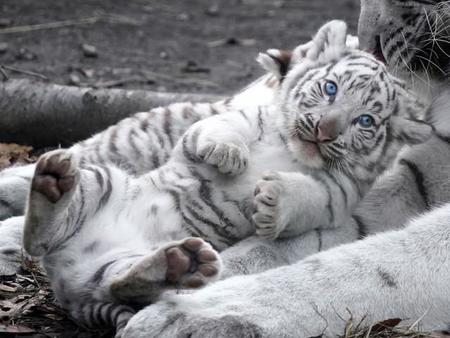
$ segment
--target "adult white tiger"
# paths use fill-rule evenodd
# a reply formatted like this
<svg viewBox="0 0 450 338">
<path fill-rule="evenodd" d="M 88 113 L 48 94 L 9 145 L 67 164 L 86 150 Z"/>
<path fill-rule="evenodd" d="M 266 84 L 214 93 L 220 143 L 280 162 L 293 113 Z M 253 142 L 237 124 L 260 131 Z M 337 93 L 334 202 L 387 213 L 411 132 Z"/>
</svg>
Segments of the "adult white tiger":
<svg viewBox="0 0 450 338">
<path fill-rule="evenodd" d="M 314 255 L 296 264 L 253 275 L 234 277 L 217 283 L 190 295 L 174 296 L 137 314 L 125 328 L 125 337 L 313 337 L 321 336 L 334 337 L 344 332 L 345 322 L 349 309 L 356 323 L 363 319 L 366 325 L 388 318 L 398 317 L 412 321 L 422 317 L 422 327 L 426 329 L 447 328 L 449 323 L 450 285 L 450 203 L 414 220 L 404 229 L 373 236 L 361 241 Z M 392 172 L 382 178 L 359 209 L 358 216 L 361 232 L 368 233 L 403 227 L 407 219 L 433 206 L 450 200 L 449 178 L 450 154 L 449 140 L 450 120 L 450 90 L 443 79 L 449 66 L 450 40 L 448 25 L 450 13 L 446 1 L 423 0 L 413 1 L 387 0 L 379 1 L 363 0 L 359 29 L 362 46 L 384 57 L 392 69 L 401 73 L 433 101 L 427 118 L 434 123 L 438 135 L 426 144 L 405 150 Z M 317 250 L 318 246 L 312 247 L 313 234 L 292 240 L 296 243 L 259 243 L 255 240 L 250 240 L 222 255 L 229 258 L 236 252 L 254 255 L 241 263 L 252 262 L 258 266 L 258 255 L 274 265 L 288 261 L 286 252 L 299 243 L 308 243 L 296 256 L 301 257 Z M 339 231 L 333 231 L 338 238 Z"/>
</svg>

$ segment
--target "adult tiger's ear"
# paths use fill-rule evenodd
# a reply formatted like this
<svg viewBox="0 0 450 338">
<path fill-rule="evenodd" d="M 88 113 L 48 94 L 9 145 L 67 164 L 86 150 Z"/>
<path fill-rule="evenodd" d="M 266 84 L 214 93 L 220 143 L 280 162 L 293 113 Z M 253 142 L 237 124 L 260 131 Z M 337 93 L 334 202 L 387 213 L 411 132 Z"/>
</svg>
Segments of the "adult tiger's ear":
<svg viewBox="0 0 450 338">
<path fill-rule="evenodd" d="M 313 39 L 309 49 L 307 51 L 305 57 L 316 62 L 325 63 L 338 58 L 342 55 L 347 48 L 346 42 L 347 40 L 347 25 L 345 22 L 338 20 L 333 20 L 321 27 Z"/>
<path fill-rule="evenodd" d="M 394 114 L 390 120 L 392 135 L 396 138 L 407 144 L 416 144 L 425 142 L 433 135 L 433 129 L 432 125 L 424 121 L 424 118 L 428 107 L 420 100 L 407 90 L 402 82 L 399 81 L 395 83 L 396 87 L 397 104 L 394 110 Z"/>
<path fill-rule="evenodd" d="M 282 80 L 287 73 L 290 67 L 292 57 L 292 53 L 291 51 L 275 49 L 270 49 L 263 53 L 259 53 L 258 58 L 257 56 L 257 61 L 265 70 L 274 75 L 277 79 Z"/>
</svg>

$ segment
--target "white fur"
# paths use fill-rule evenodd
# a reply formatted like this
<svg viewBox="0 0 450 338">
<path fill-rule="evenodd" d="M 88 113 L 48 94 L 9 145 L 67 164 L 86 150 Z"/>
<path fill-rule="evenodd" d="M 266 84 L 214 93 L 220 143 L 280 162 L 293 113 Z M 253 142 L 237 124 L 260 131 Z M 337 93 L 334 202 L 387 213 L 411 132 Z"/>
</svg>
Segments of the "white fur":
<svg viewBox="0 0 450 338">
<path fill-rule="evenodd" d="M 130 322 L 124 336 L 129 337 L 171 337 L 181 333 L 195 337 L 231 336 L 239 337 L 254 330 L 266 337 L 289 337 L 326 335 L 332 337 L 342 333 L 349 309 L 355 322 L 367 315 L 364 325 L 389 318 L 398 317 L 414 321 L 424 315 L 423 324 L 426 329 L 445 328 L 448 322 L 449 287 L 449 225 L 450 205 L 445 206 L 417 219 L 406 229 L 384 234 L 313 256 L 300 263 L 258 275 L 237 277 L 218 283 L 189 296 L 179 296 L 143 310 Z M 350 221 L 345 225 L 329 231 L 325 230 L 320 244 L 314 231 L 293 239 L 273 242 L 250 238 L 222 253 L 229 275 L 239 273 L 253 273 L 293 262 L 316 252 L 358 238 L 354 222 Z M 363 217 L 369 233 L 403 227 L 407 219 L 424 211 L 425 207 L 413 183 L 414 177 L 403 165 L 398 164 L 380 180 L 359 209 L 359 215 Z M 436 137 L 425 144 L 406 149 L 402 156 L 417 165 L 426 176 L 425 180 L 432 202 L 437 204 L 449 201 L 449 145 Z M 432 118 L 440 131 L 450 130 L 446 123 L 448 112 L 448 94 L 432 98 L 437 102 Z M 373 39 L 373 34 L 366 33 L 368 28 L 377 26 L 376 15 L 366 16 L 372 18 L 361 31 L 362 39 Z M 381 3 L 374 1 L 363 1 L 363 12 L 371 10 L 369 4 L 377 7 Z M 386 285 L 386 273 L 394 279 L 396 287 Z M 253 95 L 258 99 L 265 96 Z M 244 96 L 241 102 L 247 102 Z"/>
<path fill-rule="evenodd" d="M 395 99 L 383 102 L 396 91 L 397 82 L 387 74 L 385 68 L 364 52 L 348 49 L 346 45 L 346 24 L 334 20 L 320 29 L 305 57 L 294 62 L 276 96 L 275 104 L 264 107 L 260 106 L 216 115 L 196 123 L 182 136 L 167 164 L 140 177 L 134 177 L 115 167 L 87 166 L 81 162 L 83 155 L 76 147 L 69 150 L 57 150 L 43 155 L 38 163 L 29 197 L 24 234 L 24 247 L 30 254 L 41 257 L 58 299 L 78 318 L 88 317 L 79 309 L 87 299 L 92 303 L 115 302 L 152 302 L 164 290 L 175 286 L 167 282 L 171 269 L 181 264 L 170 266 L 169 248 L 182 247 L 188 236 L 200 235 L 220 251 L 254 233 L 256 225 L 258 234 L 266 238 L 286 238 L 294 245 L 286 255 L 288 262 L 312 244 L 299 247 L 292 238 L 303 233 L 302 239 L 310 239 L 308 232 L 313 230 L 320 248 L 350 239 L 354 229 L 345 226 L 355 206 L 377 175 L 391 160 L 403 141 L 395 137 L 398 133 L 407 140 L 416 128 L 408 129 L 385 122 L 396 112 L 402 120 L 414 115 L 416 111 L 404 109 L 410 96 L 398 93 Z M 176 285 L 185 288 L 196 275 L 204 284 L 218 279 L 221 263 L 217 257 L 213 262 L 189 263 L 185 270 L 179 268 L 181 276 Z M 382 111 L 371 105 L 350 107 L 365 98 L 360 87 L 350 88 L 349 83 L 366 84 L 366 77 L 372 75 L 372 86 L 384 78 L 384 86 L 372 100 L 387 108 Z M 339 120 L 339 135 L 326 143 L 316 139 L 305 141 L 299 137 L 315 137 L 317 123 L 330 116 Z M 352 77 L 339 83 L 341 93 L 332 99 L 316 88 L 330 77 L 338 78 L 349 71 Z M 366 137 L 367 130 L 355 125 L 354 119 L 370 112 L 379 123 L 379 128 L 373 127 L 372 137 Z M 71 177 L 75 184 L 55 201 L 48 197 L 52 187 L 58 191 L 59 181 Z M 295 147 L 299 142 L 315 142 L 317 150 L 307 157 Z M 342 227 L 346 238 L 329 240 L 330 229 Z M 200 274 L 201 265 L 215 269 L 214 275 Z M 344 163 L 343 167 L 326 166 L 326 162 L 338 159 Z M 258 190 L 253 204 L 256 208 L 250 221 L 254 184 Z M 256 182 L 263 172 L 269 169 L 278 171 Z M 376 169 L 369 169 L 374 155 L 380 162 Z M 310 162 L 311 157 L 323 157 L 321 166 Z M 202 249 L 216 255 L 211 246 L 202 242 Z M 299 101 L 296 93 L 299 89 L 305 97 Z M 116 131 L 116 137 L 127 137 L 123 131 Z M 334 157 L 326 153 L 334 145 Z M 300 124 L 304 125 L 303 130 L 293 133 Z M 153 114 L 161 113 L 163 118 L 167 112 L 163 109 Z M 394 137 L 385 145 L 388 133 Z M 317 100 L 307 107 L 307 99 Z M 357 69 L 352 68 L 354 60 L 358 60 Z M 313 76 L 306 76 L 307 71 L 313 71 Z M 334 69 L 328 72 L 330 62 Z M 227 274 L 233 270 L 226 266 Z M 192 260 L 188 254 L 183 259 Z"/>
<path fill-rule="evenodd" d="M 405 230 L 387 233 L 311 256 L 299 263 L 260 274 L 234 277 L 215 284 L 191 295 L 171 296 L 167 300 L 138 313 L 129 323 L 124 333 L 125 337 L 171 337 L 181 331 L 194 337 L 214 337 L 226 333 L 234 337 L 258 335 L 268 337 L 314 337 L 322 334 L 326 337 L 335 337 L 343 334 L 348 320 L 365 325 L 392 318 L 406 319 L 405 326 L 422 317 L 421 326 L 424 330 L 436 330 L 448 325 L 448 304 L 450 300 L 450 288 L 447 282 L 449 277 L 450 256 L 446 253 L 450 252 L 448 217 L 450 210 L 447 206 L 416 220 Z M 176 318 L 167 326 L 167 318 Z"/>
<path fill-rule="evenodd" d="M 0 221 L 9 217 L 22 215 L 26 202 L 25 196 L 27 195 L 31 178 L 34 172 L 34 165 L 17 166 L 5 169 L 0 172 L 0 202 Z"/>
<path fill-rule="evenodd" d="M 443 137 L 434 137 L 424 144 L 404 149 L 396 165 L 377 182 L 358 209 L 358 215 L 368 233 L 384 232 L 361 241 L 336 248 L 310 257 L 293 265 L 250 276 L 241 276 L 222 281 L 191 295 L 170 297 L 155 306 L 151 306 L 138 314 L 129 322 L 124 334 L 135 337 L 170 337 L 180 333 L 191 337 L 246 336 L 281 337 L 342 336 L 348 319 L 367 327 L 385 319 L 398 318 L 405 320 L 407 325 L 420 320 L 420 328 L 427 330 L 448 329 L 449 281 L 450 275 L 450 203 L 449 171 L 450 147 Z M 241 273 L 253 272 L 292 262 L 294 258 L 285 253 L 294 251 L 300 259 L 311 253 L 311 248 L 302 246 L 313 243 L 312 234 L 276 245 L 249 240 L 240 246 L 224 252 L 222 256 L 234 262 L 238 253 L 255 253 L 246 266 L 239 269 Z M 427 14 L 428 5 L 402 6 L 386 1 L 363 0 L 359 31 L 363 48 L 374 49 L 375 35 L 387 33 L 403 24 L 401 10 Z M 450 103 L 447 84 L 439 85 L 432 79 L 433 85 L 417 93 L 431 98 L 432 106 L 429 116 L 436 129 L 444 138 L 449 136 L 448 107 Z M 418 178 L 412 167 L 420 172 L 427 199 L 427 206 L 415 182 Z M 405 65 L 397 64 L 398 55 L 393 56 L 392 70 L 397 71 Z M 335 229 L 330 235 L 339 244 L 339 229 Z M 426 208 L 441 205 L 441 207 L 425 214 Z M 407 81 L 418 74 L 407 73 Z M 251 269 L 251 262 L 258 265 L 255 269 Z M 390 229 L 401 229 L 393 232 L 385 232 Z M 349 232 L 347 239 L 356 235 Z M 405 27 L 404 34 L 412 28 Z M 390 20 L 397 25 L 386 24 Z"/>
</svg>

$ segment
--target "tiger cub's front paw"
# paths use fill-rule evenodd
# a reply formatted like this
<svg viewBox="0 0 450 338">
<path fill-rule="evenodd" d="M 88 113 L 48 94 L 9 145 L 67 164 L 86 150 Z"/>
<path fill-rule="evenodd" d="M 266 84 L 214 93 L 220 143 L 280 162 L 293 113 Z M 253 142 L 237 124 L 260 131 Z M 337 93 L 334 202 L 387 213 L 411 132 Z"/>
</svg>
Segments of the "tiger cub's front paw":
<svg viewBox="0 0 450 338">
<path fill-rule="evenodd" d="M 206 143 L 198 148 L 197 155 L 206 163 L 215 167 L 217 167 L 219 172 L 232 176 L 241 174 L 248 166 L 249 151 L 245 145 L 238 146 L 231 143 Z"/>
<path fill-rule="evenodd" d="M 269 239 L 276 239 L 279 235 L 287 226 L 286 216 L 286 212 L 283 207 L 283 200 L 285 188 L 280 174 L 276 172 L 273 172 L 266 174 L 257 182 L 254 195 L 254 205 L 255 209 L 252 218 L 255 225 L 257 235 Z"/>
</svg>

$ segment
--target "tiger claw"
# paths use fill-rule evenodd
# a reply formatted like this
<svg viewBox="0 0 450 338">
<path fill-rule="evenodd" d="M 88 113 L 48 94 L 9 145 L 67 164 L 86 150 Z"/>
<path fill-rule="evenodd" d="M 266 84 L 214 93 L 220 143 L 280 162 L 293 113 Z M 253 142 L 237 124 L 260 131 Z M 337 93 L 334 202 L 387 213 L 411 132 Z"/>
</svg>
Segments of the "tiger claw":
<svg viewBox="0 0 450 338">
<path fill-rule="evenodd" d="M 221 173 L 233 176 L 238 175 L 245 171 L 248 165 L 248 161 L 249 153 L 248 149 L 231 144 L 223 143 L 215 144 L 211 143 L 200 148 L 198 152 L 199 157 L 203 159 L 204 162 L 218 168 Z"/>
</svg>

